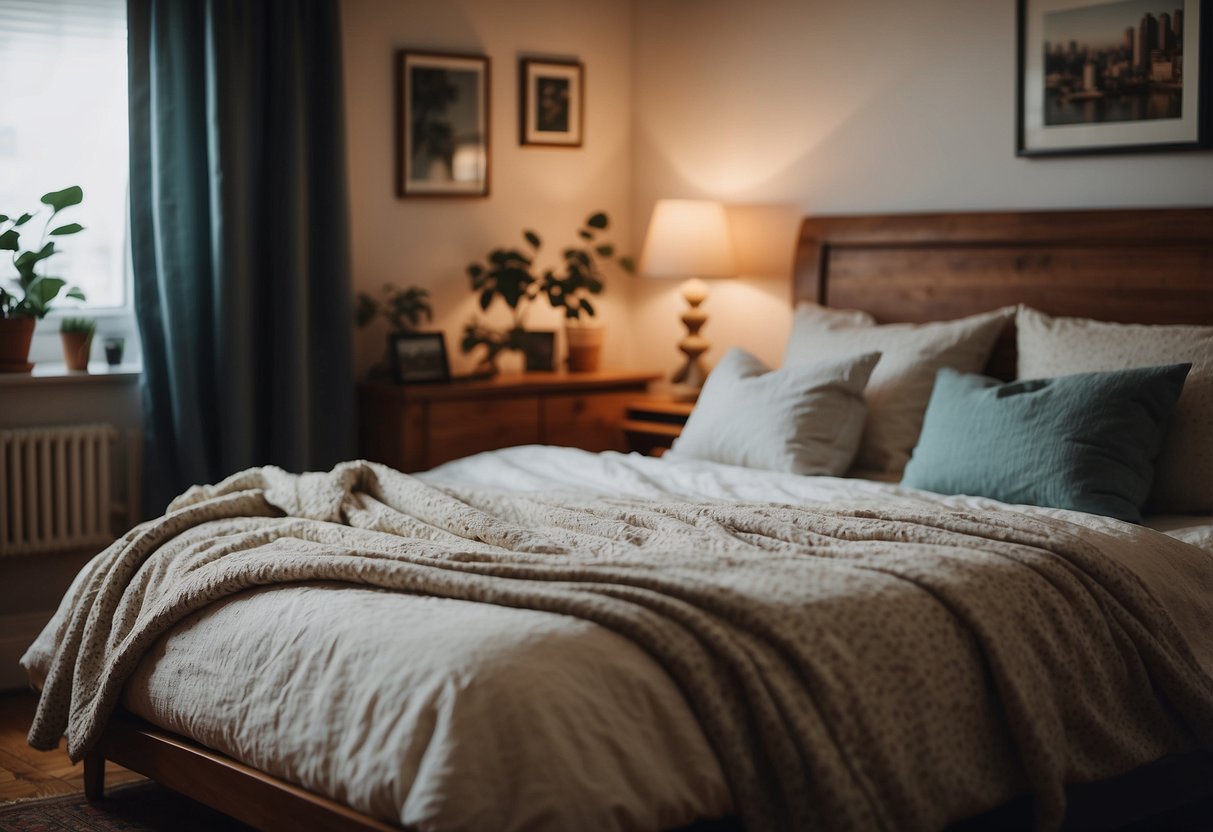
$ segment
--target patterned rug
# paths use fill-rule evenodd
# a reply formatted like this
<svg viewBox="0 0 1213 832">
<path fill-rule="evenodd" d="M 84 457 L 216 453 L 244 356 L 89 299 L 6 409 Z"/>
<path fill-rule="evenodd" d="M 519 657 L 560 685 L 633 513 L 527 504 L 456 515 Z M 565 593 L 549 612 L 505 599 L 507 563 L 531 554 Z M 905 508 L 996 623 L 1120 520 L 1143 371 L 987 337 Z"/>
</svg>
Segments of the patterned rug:
<svg viewBox="0 0 1213 832">
<path fill-rule="evenodd" d="M 106 800 L 92 804 L 81 794 L 0 804 L 0 832 L 251 832 L 252 828 L 159 785 L 145 782 L 107 789 Z"/>
</svg>

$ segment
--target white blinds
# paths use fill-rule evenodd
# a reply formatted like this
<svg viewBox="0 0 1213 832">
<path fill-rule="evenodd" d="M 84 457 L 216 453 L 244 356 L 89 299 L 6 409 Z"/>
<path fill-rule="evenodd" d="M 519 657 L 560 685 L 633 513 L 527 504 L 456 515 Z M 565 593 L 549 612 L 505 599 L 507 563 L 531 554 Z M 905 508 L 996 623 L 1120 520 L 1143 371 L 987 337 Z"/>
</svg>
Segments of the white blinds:
<svg viewBox="0 0 1213 832">
<path fill-rule="evenodd" d="M 125 284 L 127 149 L 126 0 L 0 0 L 0 131 L 0 214 L 20 214 L 41 207 L 38 198 L 44 193 L 77 184 L 84 188 L 85 202 L 64 215 L 64 222 L 80 222 L 87 230 L 57 241 L 63 253 L 48 262 L 49 271 L 84 289 L 91 307 L 117 307 L 126 303 Z M 23 246 L 35 245 L 43 227 L 37 218 L 23 228 Z M 7 258 L 0 255 L 0 281 L 15 275 Z"/>
<path fill-rule="evenodd" d="M 36 44 L 36 38 L 57 37 L 125 37 L 125 0 L 0 0 L 0 37 L 9 37 Z"/>
</svg>

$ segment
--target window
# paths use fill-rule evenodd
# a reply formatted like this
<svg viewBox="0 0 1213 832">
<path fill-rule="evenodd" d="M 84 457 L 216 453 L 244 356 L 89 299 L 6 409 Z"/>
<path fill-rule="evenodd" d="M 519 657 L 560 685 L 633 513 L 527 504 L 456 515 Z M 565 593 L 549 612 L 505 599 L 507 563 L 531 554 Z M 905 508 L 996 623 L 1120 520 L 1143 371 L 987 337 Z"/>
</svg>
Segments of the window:
<svg viewBox="0 0 1213 832">
<path fill-rule="evenodd" d="M 42 194 L 76 184 L 84 189 L 84 202 L 64 212 L 64 222 L 81 222 L 86 231 L 60 240 L 61 252 L 48 262 L 50 271 L 84 290 L 89 315 L 130 315 L 131 306 L 127 275 L 126 236 L 128 163 L 126 21 L 125 0 L 0 0 L 0 78 L 4 79 L 3 105 L 0 109 L 0 213 L 16 214 L 41 208 L 43 212 L 25 227 L 40 235 L 47 208 L 38 201 Z M 0 257 L 0 281 L 16 276 L 8 257 Z M 57 307 L 66 312 L 70 302 Z M 22 239 L 24 248 L 34 241 Z"/>
</svg>

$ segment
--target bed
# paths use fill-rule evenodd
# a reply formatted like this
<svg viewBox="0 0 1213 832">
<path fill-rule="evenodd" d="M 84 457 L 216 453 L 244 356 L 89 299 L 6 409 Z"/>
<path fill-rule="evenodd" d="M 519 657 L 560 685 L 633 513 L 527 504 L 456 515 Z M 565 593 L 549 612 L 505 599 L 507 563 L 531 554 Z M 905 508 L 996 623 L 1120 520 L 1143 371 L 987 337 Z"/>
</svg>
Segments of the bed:
<svg viewBox="0 0 1213 832">
<path fill-rule="evenodd" d="M 885 482 L 763 473 L 711 463 L 523 447 L 458 461 L 414 480 L 365 463 L 300 479 L 263 471 L 187 495 L 171 525 L 127 542 L 140 550 L 106 568 L 130 571 L 137 591 L 87 599 L 108 612 L 75 622 L 66 606 L 26 657 L 40 688 L 44 734 L 69 724 L 69 749 L 84 757 L 89 795 L 101 796 L 105 758 L 129 766 L 260 828 L 667 828 L 740 815 L 750 827 L 1018 828 L 1028 821 L 1105 828 L 1206 797 L 1213 774 L 1212 621 L 1211 518 L 1149 518 L 1172 534 L 1061 510 L 1019 509 L 1012 529 L 1004 505 L 980 498 L 938 497 Z M 868 311 L 883 323 L 946 320 L 1023 302 L 1049 314 L 1148 324 L 1213 324 L 1213 209 L 813 217 L 804 222 L 796 256 L 795 299 Z M 1014 685 L 1020 665 L 1063 645 L 1017 643 L 1026 653 L 1004 667 L 951 622 L 963 606 L 973 627 L 1015 628 L 993 615 L 1011 584 L 965 582 L 967 564 L 948 554 L 979 538 L 1005 565 L 1022 559 L 1056 588 L 1099 572 L 1112 588 L 1086 588 L 1095 605 L 1077 603 L 1076 635 L 1105 625 L 1110 643 L 1133 642 L 1134 651 L 1114 683 L 1089 685 L 1098 707 L 1058 711 L 1058 727 L 1089 719 L 1071 760 L 1036 719 L 1054 700 L 1030 685 L 1020 690 L 1023 724 L 962 685 L 932 686 L 950 673 L 978 689 Z M 778 595 L 781 575 L 795 579 L 803 546 L 829 544 L 843 562 L 866 563 L 874 538 L 931 548 L 935 572 L 909 562 L 890 569 L 861 604 L 848 594 L 849 570 L 822 573 L 813 613 L 784 598 L 780 616 L 754 616 L 748 635 L 722 634 L 720 620 L 748 619 L 746 592 Z M 917 597 L 905 629 L 854 622 L 843 639 L 818 615 L 832 603 L 879 614 L 889 593 Z M 161 580 L 209 575 L 150 612 L 140 605 Z M 1012 377 L 1014 334 L 1007 329 L 992 356 L 991 374 Z M 1096 663 L 1057 674 L 1079 688 L 1109 666 Z M 360 552 L 338 569 L 320 557 L 339 542 Z M 406 550 L 383 542 L 381 530 L 404 526 L 413 541 Z M 274 549 L 274 561 L 240 562 L 245 545 Z M 612 584 L 608 571 L 647 569 L 650 557 L 663 565 Z M 853 661 L 858 643 L 880 659 L 869 669 Z M 880 690 L 894 677 L 922 696 Z M 551 574 L 544 555 L 574 553 Z M 905 772 L 933 768 L 947 773 L 920 781 Z M 87 648 L 57 662 L 63 641 Z M 1042 539 L 1059 550 L 1024 554 Z M 1058 773 L 1098 772 L 1069 784 Z M 1062 555 L 1081 569 L 1053 572 Z M 796 643 L 804 633 L 816 634 L 811 652 Z M 973 730 L 938 731 L 950 719 Z M 905 665 L 912 650 L 936 656 Z M 1143 551 L 1158 569 L 1138 571 Z M 950 649 L 973 660 L 953 667 Z M 941 646 L 924 651 L 924 633 Z"/>
</svg>

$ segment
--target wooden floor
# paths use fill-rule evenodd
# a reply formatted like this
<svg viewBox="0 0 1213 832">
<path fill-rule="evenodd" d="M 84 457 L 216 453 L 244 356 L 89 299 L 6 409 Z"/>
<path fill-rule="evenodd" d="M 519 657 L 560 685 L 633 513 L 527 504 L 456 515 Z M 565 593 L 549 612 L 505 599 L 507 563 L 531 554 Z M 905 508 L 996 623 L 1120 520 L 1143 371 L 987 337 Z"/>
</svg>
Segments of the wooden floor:
<svg viewBox="0 0 1213 832">
<path fill-rule="evenodd" d="M 57 750 L 44 752 L 33 749 L 26 743 L 26 736 L 34 714 L 37 699 L 35 694 L 26 692 L 0 693 L 0 803 L 10 800 L 83 793 L 83 770 L 80 764 L 73 765 L 69 760 L 63 742 Z M 106 786 L 145 779 L 136 774 L 111 763 L 106 768 Z"/>
</svg>

